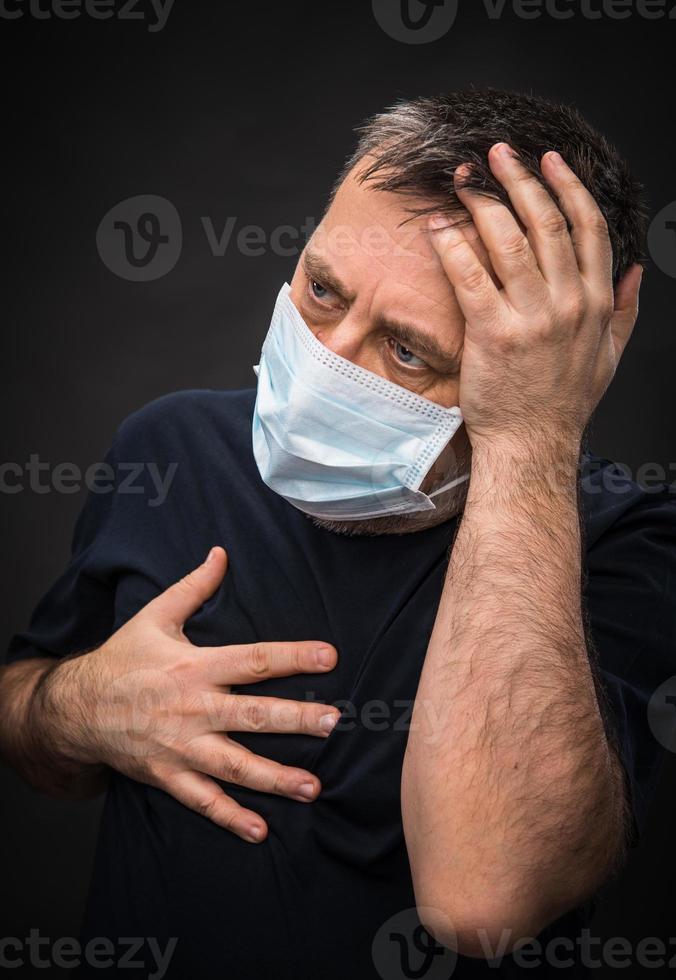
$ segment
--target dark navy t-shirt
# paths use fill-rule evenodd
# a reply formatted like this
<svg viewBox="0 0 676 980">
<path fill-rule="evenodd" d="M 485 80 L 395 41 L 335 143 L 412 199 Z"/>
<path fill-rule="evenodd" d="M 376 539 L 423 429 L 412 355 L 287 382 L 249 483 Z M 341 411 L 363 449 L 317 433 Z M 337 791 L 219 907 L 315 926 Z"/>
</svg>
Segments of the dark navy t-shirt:
<svg viewBox="0 0 676 980">
<path fill-rule="evenodd" d="M 92 492 L 76 526 L 72 562 L 37 607 L 28 632 L 14 639 L 8 659 L 40 655 L 60 656 L 96 647 L 165 588 L 202 562 L 213 544 L 226 547 L 231 562 L 223 585 L 188 623 L 185 634 L 197 646 L 277 640 L 321 639 L 336 645 L 339 665 L 330 674 L 295 676 L 238 688 L 256 694 L 332 702 L 344 708 L 344 718 L 326 740 L 300 735 L 240 734 L 232 736 L 261 755 L 316 772 L 324 789 L 311 805 L 227 785 L 227 792 L 268 820 L 270 836 L 260 845 L 247 844 L 186 808 L 161 791 L 113 773 L 106 800 L 82 938 L 154 937 L 163 949 L 170 936 L 179 939 L 166 976 L 269 980 L 379 977 L 392 935 L 401 948 L 402 913 L 415 906 L 400 813 L 400 777 L 410 714 L 442 588 L 447 558 L 457 521 L 409 535 L 350 538 L 321 529 L 261 483 L 252 453 L 250 427 L 255 392 L 188 391 L 161 398 L 130 417 L 120 428 L 107 459 L 122 482 L 115 493 Z M 582 499 L 586 547 L 586 606 L 607 700 L 608 724 L 628 775 L 636 833 L 640 833 L 662 750 L 647 721 L 647 704 L 653 691 L 674 673 L 676 641 L 676 505 L 667 490 L 643 491 L 608 462 L 587 454 Z M 507 955 L 499 968 L 461 957 L 454 977 L 545 976 L 550 968 L 519 967 Z M 584 906 L 553 924 L 540 938 L 576 936 L 585 925 L 590 908 Z M 417 933 L 403 960 L 389 971 L 394 978 L 410 975 L 422 947 Z M 147 465 L 174 476 L 166 499 L 161 504 Z M 124 492 L 133 463 L 145 465 Z"/>
</svg>

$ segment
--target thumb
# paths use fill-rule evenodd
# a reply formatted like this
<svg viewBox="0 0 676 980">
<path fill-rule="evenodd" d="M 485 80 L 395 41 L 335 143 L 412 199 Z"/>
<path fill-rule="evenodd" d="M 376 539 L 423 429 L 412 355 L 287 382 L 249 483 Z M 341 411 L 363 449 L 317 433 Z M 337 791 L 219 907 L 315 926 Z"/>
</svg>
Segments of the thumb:
<svg viewBox="0 0 676 980">
<path fill-rule="evenodd" d="M 160 595 L 149 603 L 146 609 L 159 625 L 172 625 L 179 628 L 212 596 L 224 578 L 228 563 L 227 552 L 221 547 L 213 547 L 202 564 L 167 589 Z"/>
</svg>

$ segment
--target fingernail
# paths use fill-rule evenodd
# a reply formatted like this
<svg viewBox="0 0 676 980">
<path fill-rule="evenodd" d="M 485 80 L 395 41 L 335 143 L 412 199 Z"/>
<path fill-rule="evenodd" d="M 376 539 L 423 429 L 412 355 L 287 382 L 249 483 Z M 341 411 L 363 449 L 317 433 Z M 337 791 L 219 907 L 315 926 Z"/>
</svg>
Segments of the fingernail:
<svg viewBox="0 0 676 980">
<path fill-rule="evenodd" d="M 315 652 L 315 659 L 318 666 L 327 667 L 333 666 L 334 658 L 333 651 L 328 647 L 319 647 Z"/>
<path fill-rule="evenodd" d="M 264 837 L 264 832 L 263 828 L 259 825 L 255 824 L 250 826 L 248 830 L 248 836 L 251 841 L 256 842 L 260 841 Z"/>
<path fill-rule="evenodd" d="M 334 728 L 337 722 L 338 718 L 338 714 L 327 714 L 320 717 L 319 725 L 322 730 L 326 732 L 331 732 Z"/>
<path fill-rule="evenodd" d="M 555 166 L 561 166 L 564 162 L 563 158 L 559 152 L 555 151 L 549 151 L 548 155 L 551 161 Z"/>
<path fill-rule="evenodd" d="M 495 152 L 501 156 L 506 157 L 514 156 L 513 155 L 511 148 L 506 142 L 500 142 L 495 144 L 493 148 Z"/>
<path fill-rule="evenodd" d="M 435 214 L 430 217 L 428 221 L 428 225 L 431 230 L 438 230 L 447 226 L 448 222 L 448 218 L 444 215 L 440 214 Z"/>
<path fill-rule="evenodd" d="M 311 783 L 304 783 L 298 787 L 297 793 L 304 798 L 309 800 L 314 798 L 315 794 L 315 786 Z"/>
<path fill-rule="evenodd" d="M 216 552 L 216 548 L 214 546 L 209 552 L 206 558 L 204 563 L 207 564 L 211 562 L 215 556 Z"/>
</svg>

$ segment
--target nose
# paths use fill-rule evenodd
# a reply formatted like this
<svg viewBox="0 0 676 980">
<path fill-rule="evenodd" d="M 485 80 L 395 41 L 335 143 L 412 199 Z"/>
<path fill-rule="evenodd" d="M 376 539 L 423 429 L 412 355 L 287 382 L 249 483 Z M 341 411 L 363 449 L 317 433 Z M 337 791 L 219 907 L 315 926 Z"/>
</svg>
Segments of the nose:
<svg viewBox="0 0 676 980">
<path fill-rule="evenodd" d="M 340 322 L 328 327 L 322 327 L 314 332 L 316 339 L 333 352 L 346 359 L 357 363 L 364 349 L 364 343 L 367 331 L 361 326 L 348 314 Z"/>
</svg>

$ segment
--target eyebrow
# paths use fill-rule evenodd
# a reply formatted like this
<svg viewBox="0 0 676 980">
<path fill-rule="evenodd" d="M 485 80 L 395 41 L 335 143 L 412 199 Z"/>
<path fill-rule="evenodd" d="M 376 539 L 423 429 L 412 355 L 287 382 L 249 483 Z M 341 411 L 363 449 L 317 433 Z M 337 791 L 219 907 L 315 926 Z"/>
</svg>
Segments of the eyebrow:
<svg viewBox="0 0 676 980">
<path fill-rule="evenodd" d="M 376 324 L 379 329 L 387 333 L 403 346 L 418 354 L 431 358 L 438 365 L 442 367 L 445 373 L 457 373 L 460 369 L 460 360 L 462 348 L 455 352 L 450 351 L 445 348 L 426 332 L 413 325 L 385 317 L 376 317 Z"/>
<path fill-rule="evenodd" d="M 387 317 L 379 316 L 376 320 L 376 327 L 383 332 L 387 333 L 404 346 L 418 354 L 432 358 L 448 373 L 459 373 L 462 346 L 455 352 L 447 350 L 426 332 L 413 325 Z M 337 294 L 344 302 L 351 303 L 357 295 L 348 289 L 344 283 L 335 275 L 326 261 L 314 252 L 306 250 L 303 256 L 304 271 L 309 278 L 317 280 Z"/>
<path fill-rule="evenodd" d="M 303 254 L 303 263 L 304 269 L 309 278 L 319 280 L 323 286 L 327 286 L 341 298 L 346 302 L 350 303 L 355 299 L 356 294 L 350 291 L 334 273 L 324 259 L 310 250 L 306 250 Z"/>
</svg>

